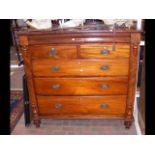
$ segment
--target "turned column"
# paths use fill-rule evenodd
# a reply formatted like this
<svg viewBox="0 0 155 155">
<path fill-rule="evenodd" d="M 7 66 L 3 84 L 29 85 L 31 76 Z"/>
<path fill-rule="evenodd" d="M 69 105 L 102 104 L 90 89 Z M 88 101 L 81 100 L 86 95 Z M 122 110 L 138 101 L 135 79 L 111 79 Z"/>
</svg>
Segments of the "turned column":
<svg viewBox="0 0 155 155">
<path fill-rule="evenodd" d="M 129 70 L 129 77 L 128 81 L 129 79 L 128 86 L 128 92 L 127 103 L 125 117 L 125 121 L 124 123 L 126 128 L 130 128 L 131 125 L 133 120 L 133 107 L 135 96 L 137 84 L 137 79 L 139 56 L 139 49 L 140 37 L 140 33 L 131 33 L 131 40 L 130 51 L 131 49 L 130 53 Z"/>
<path fill-rule="evenodd" d="M 19 36 L 20 46 L 20 47 L 22 54 L 24 62 L 24 67 L 26 68 L 24 68 L 26 75 L 26 77 L 28 85 L 29 96 L 30 104 L 31 108 L 32 116 L 34 123 L 37 126 L 35 127 L 40 127 L 40 119 L 38 113 L 38 109 L 37 102 L 35 94 L 34 83 L 32 75 L 32 71 L 31 58 L 30 54 L 32 53 L 29 52 L 28 45 L 28 40 L 27 36 Z"/>
</svg>

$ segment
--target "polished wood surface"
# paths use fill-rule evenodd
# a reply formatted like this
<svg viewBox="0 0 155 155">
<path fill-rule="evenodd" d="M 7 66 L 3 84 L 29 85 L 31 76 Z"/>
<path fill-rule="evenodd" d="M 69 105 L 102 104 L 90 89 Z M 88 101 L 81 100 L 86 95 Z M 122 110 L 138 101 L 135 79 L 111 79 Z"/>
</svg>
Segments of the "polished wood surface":
<svg viewBox="0 0 155 155">
<path fill-rule="evenodd" d="M 127 84 L 128 78 L 126 77 L 102 77 L 93 78 L 95 77 L 91 78 L 48 78 L 36 78 L 34 79 L 36 91 L 37 94 L 44 95 L 95 95 L 114 94 L 127 94 Z M 59 85 L 59 88 L 52 88 L 53 85 Z M 107 88 L 102 88 L 103 85 L 106 85 Z"/>
<path fill-rule="evenodd" d="M 64 114 L 81 115 L 85 114 L 100 115 L 100 114 L 105 115 L 124 115 L 126 103 L 126 96 L 124 95 L 120 95 L 122 96 L 116 95 L 118 96 L 37 96 L 38 101 L 39 113 L 42 115 L 49 115 L 60 114 L 60 115 Z"/>
<path fill-rule="evenodd" d="M 133 122 L 133 105 L 135 98 L 136 88 L 137 82 L 136 84 L 137 79 L 138 63 L 139 47 L 139 43 L 140 37 L 141 37 L 139 33 L 135 34 L 131 34 L 131 50 L 130 55 L 129 72 L 129 80 L 128 95 L 127 99 L 126 114 L 126 119 L 125 117 L 126 122 L 125 123 L 127 128 L 129 128 L 131 125 L 132 120 Z"/>
<path fill-rule="evenodd" d="M 129 59 L 124 59 L 114 60 L 110 59 L 98 60 L 92 60 L 86 59 L 88 60 L 82 59 L 78 60 L 63 60 L 63 61 L 47 59 L 44 59 L 40 60 L 34 60 L 32 63 L 33 72 L 34 76 L 77 76 L 120 76 L 127 76 L 128 74 Z M 59 68 L 56 70 L 54 70 L 54 68 L 55 66 Z"/>
<path fill-rule="evenodd" d="M 110 44 L 105 44 L 93 45 L 89 44 L 91 45 L 81 45 L 80 48 L 80 57 L 83 58 L 115 58 L 113 59 L 122 58 L 129 58 L 130 46 L 129 44 L 114 44 L 116 45 Z M 106 50 L 104 49 L 108 50 L 108 53 L 101 52 L 104 50 Z M 115 49 L 113 49 L 114 47 L 115 45 Z"/>
<path fill-rule="evenodd" d="M 74 44 L 95 43 L 130 43 L 131 39 L 131 32 L 129 31 L 117 31 L 113 32 L 107 31 L 101 31 L 97 30 L 93 31 L 94 30 L 87 31 L 89 30 L 84 31 L 82 30 L 68 31 L 62 30 L 64 31 L 57 31 L 59 32 L 53 31 L 31 31 L 29 34 L 27 31 L 23 31 L 19 32 L 19 35 L 28 35 L 29 37 L 29 45 L 35 45 L 54 44 Z M 133 34 L 135 33 L 134 31 Z"/>
<path fill-rule="evenodd" d="M 28 52 L 28 41 L 27 37 L 23 36 L 20 36 L 19 41 L 20 39 L 20 44 L 25 46 L 21 46 L 21 49 L 20 47 L 24 61 L 25 69 L 26 77 L 28 85 L 29 94 L 32 94 L 29 96 L 29 100 L 31 104 L 30 104 L 33 115 L 33 120 L 36 125 L 36 127 L 39 127 L 40 121 L 38 110 L 37 102 L 36 98 L 34 85 L 32 72 L 31 69 L 32 65 L 31 64 L 31 54 L 32 53 Z"/>
<path fill-rule="evenodd" d="M 86 37 L 82 37 L 84 38 L 78 37 L 74 38 L 74 36 L 67 37 L 63 36 L 64 37 L 59 36 L 55 37 L 47 35 L 45 37 L 41 35 L 37 36 L 31 36 L 30 40 L 29 40 L 31 45 L 35 45 L 39 43 L 40 44 L 44 44 L 48 43 L 49 45 L 49 43 L 56 44 L 61 42 L 62 44 L 66 44 L 71 43 L 71 44 L 88 43 L 96 43 L 94 42 L 101 43 L 105 42 L 107 43 L 115 41 L 112 39 L 114 38 L 108 37 L 93 37 L 95 38 L 91 37 L 92 38 Z M 130 36 L 128 37 L 119 37 L 117 40 L 117 42 L 122 43 L 122 42 L 125 43 L 129 43 L 130 41 Z"/>
<path fill-rule="evenodd" d="M 60 46 L 56 45 L 54 45 L 48 46 L 50 45 L 36 46 L 38 45 L 29 47 L 29 51 L 30 51 L 32 55 L 32 59 L 38 59 L 47 58 L 45 59 L 49 58 L 52 59 L 50 58 L 57 59 L 69 59 L 69 58 L 73 59 L 77 58 L 77 47 L 75 46 L 70 46 L 58 45 Z M 49 53 L 53 50 L 56 52 L 53 55 Z"/>
<path fill-rule="evenodd" d="M 140 32 L 127 30 L 116 31 L 100 30 L 90 30 L 76 29 L 74 30 L 70 29 L 58 31 L 24 31 L 19 32 L 20 45 L 23 53 L 26 76 L 28 81 L 28 86 L 30 97 L 30 101 L 32 113 L 32 117 L 36 126 L 39 126 L 41 118 L 62 118 L 60 119 L 81 118 L 93 119 L 102 118 L 124 118 L 126 128 L 130 128 L 133 118 L 133 108 L 136 86 L 137 63 L 138 57 L 138 46 L 140 39 Z"/>
</svg>

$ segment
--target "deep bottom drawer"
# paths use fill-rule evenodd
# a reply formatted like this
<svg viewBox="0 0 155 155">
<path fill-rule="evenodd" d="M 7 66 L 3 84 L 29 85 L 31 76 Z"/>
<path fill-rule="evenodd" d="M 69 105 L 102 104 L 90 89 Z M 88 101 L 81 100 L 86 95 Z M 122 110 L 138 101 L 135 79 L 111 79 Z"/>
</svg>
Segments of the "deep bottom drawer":
<svg viewBox="0 0 155 155">
<path fill-rule="evenodd" d="M 123 116 L 125 112 L 126 102 L 126 96 L 124 95 L 117 95 L 115 96 L 37 96 L 38 102 L 39 112 L 41 116 L 52 115 L 81 115 L 85 114 L 94 115 L 121 115 Z"/>
</svg>

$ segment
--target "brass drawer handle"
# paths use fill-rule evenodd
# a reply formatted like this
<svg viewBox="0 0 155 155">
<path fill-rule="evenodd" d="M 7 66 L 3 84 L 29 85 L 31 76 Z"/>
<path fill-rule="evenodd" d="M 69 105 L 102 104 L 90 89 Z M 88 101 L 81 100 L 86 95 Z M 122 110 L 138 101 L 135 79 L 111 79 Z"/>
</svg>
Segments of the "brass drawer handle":
<svg viewBox="0 0 155 155">
<path fill-rule="evenodd" d="M 48 55 L 51 57 L 55 56 L 56 54 L 57 56 L 57 51 L 53 48 L 52 47 L 51 51 L 48 52 Z"/>
<path fill-rule="evenodd" d="M 54 89 L 59 89 L 60 88 L 60 84 L 53 84 L 52 87 Z"/>
<path fill-rule="evenodd" d="M 104 103 L 102 104 L 100 104 L 100 108 L 108 108 L 110 106 L 108 104 Z"/>
<path fill-rule="evenodd" d="M 100 69 L 103 70 L 109 70 L 109 66 L 101 66 Z"/>
<path fill-rule="evenodd" d="M 61 68 L 58 66 L 52 66 L 51 69 L 53 71 L 57 71 Z"/>
<path fill-rule="evenodd" d="M 101 84 L 101 88 L 104 89 L 108 89 L 109 87 L 109 85 L 107 84 Z"/>
<path fill-rule="evenodd" d="M 63 104 L 59 103 L 55 103 L 54 106 L 55 109 L 63 109 L 64 105 L 63 107 Z"/>
<path fill-rule="evenodd" d="M 107 49 L 103 49 L 100 53 L 104 55 L 106 55 L 110 54 L 110 51 Z"/>
</svg>

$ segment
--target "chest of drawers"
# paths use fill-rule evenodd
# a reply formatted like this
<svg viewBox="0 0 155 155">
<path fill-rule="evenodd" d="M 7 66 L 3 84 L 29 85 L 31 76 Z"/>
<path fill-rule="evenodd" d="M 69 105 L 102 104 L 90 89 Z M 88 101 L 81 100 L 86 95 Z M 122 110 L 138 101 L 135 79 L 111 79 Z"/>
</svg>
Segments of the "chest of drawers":
<svg viewBox="0 0 155 155">
<path fill-rule="evenodd" d="M 29 95 L 33 121 L 37 128 L 39 127 L 41 118 L 66 119 L 89 119 L 118 118 L 124 119 L 124 123 L 127 129 L 130 127 L 133 119 L 133 106 L 136 87 L 137 64 L 138 60 L 138 47 L 140 39 L 140 33 L 136 31 L 115 31 L 115 33 L 108 31 L 84 31 L 80 30 L 76 31 L 68 31 L 63 30 L 55 32 L 47 31 L 23 31 L 19 33 L 20 47 L 23 55 L 25 71 L 28 84 Z"/>
</svg>

